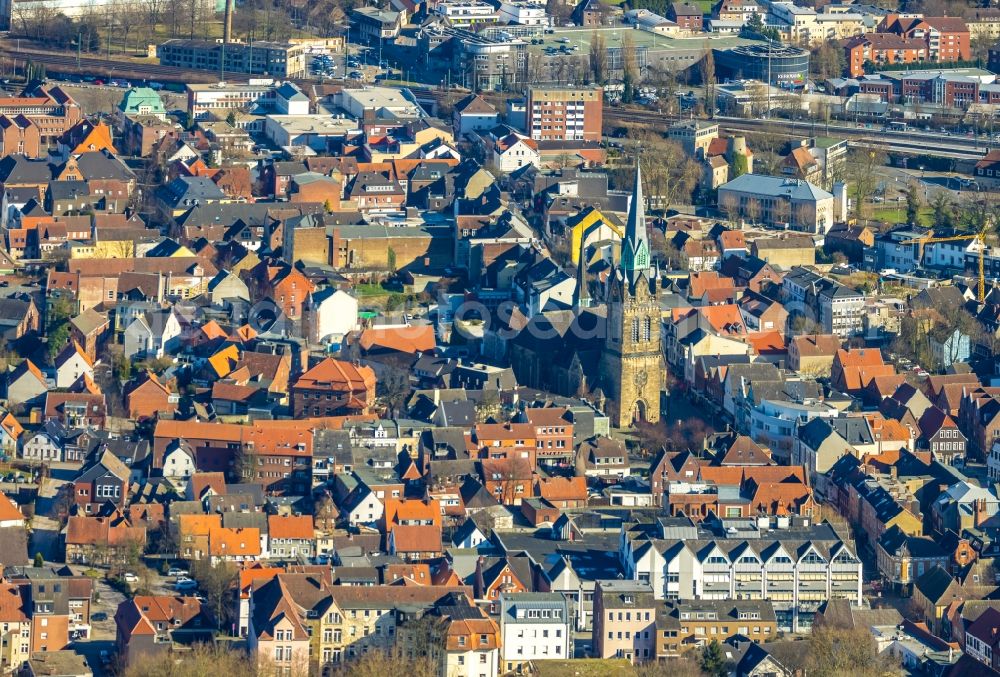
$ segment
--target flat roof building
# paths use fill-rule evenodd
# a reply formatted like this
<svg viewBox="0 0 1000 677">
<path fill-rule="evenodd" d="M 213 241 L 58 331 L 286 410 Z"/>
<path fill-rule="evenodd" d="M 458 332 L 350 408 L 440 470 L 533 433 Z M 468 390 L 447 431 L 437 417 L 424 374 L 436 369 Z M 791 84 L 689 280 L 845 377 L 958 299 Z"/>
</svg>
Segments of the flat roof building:
<svg viewBox="0 0 1000 677">
<path fill-rule="evenodd" d="M 230 43 L 224 46 L 221 41 L 180 39 L 171 39 L 158 46 L 157 53 L 161 64 L 183 68 L 234 73 L 260 74 L 284 78 L 291 77 L 301 77 L 306 74 L 305 45 L 260 41 L 249 43 Z"/>
</svg>

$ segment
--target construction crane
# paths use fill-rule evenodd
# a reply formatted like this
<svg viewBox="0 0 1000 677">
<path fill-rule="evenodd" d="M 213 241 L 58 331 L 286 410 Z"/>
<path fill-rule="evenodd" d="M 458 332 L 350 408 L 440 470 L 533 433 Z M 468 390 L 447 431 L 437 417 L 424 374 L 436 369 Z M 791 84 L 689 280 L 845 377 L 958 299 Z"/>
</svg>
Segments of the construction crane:
<svg viewBox="0 0 1000 677">
<path fill-rule="evenodd" d="M 986 294 L 985 289 L 984 256 L 986 247 L 985 240 L 985 230 L 978 233 L 945 237 L 926 237 L 907 240 L 897 243 L 901 245 L 916 244 L 920 247 L 918 260 L 922 261 L 924 252 L 924 245 L 931 243 L 938 243 L 969 240 L 973 240 L 979 243 L 978 258 L 978 300 L 983 303 Z"/>
</svg>

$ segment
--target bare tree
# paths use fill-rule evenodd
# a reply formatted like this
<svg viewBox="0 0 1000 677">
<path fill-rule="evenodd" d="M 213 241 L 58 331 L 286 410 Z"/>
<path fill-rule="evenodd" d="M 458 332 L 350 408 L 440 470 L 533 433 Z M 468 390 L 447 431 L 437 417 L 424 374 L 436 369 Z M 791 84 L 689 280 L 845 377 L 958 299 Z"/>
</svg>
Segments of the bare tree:
<svg viewBox="0 0 1000 677">
<path fill-rule="evenodd" d="M 714 57 L 711 47 L 706 45 L 701 63 L 701 80 L 705 90 L 705 104 L 706 112 L 710 119 L 714 117 L 716 106 L 716 79 Z"/>
<path fill-rule="evenodd" d="M 855 201 L 854 208 L 856 214 L 863 216 L 867 213 L 865 204 L 874 194 L 881 179 L 881 169 L 885 162 L 886 156 L 883 149 L 875 145 L 853 149 L 849 155 L 847 174 L 852 184 Z"/>
<path fill-rule="evenodd" d="M 591 75 L 594 83 L 602 86 L 607 81 L 608 61 L 606 41 L 602 33 L 595 30 L 592 34 L 591 38 L 589 58 Z"/>
<path fill-rule="evenodd" d="M 636 47 L 633 39 L 627 31 L 623 33 L 621 40 L 621 59 L 623 72 L 622 77 L 623 90 L 622 99 L 623 103 L 631 103 L 634 97 L 635 88 L 639 78 Z"/>
</svg>

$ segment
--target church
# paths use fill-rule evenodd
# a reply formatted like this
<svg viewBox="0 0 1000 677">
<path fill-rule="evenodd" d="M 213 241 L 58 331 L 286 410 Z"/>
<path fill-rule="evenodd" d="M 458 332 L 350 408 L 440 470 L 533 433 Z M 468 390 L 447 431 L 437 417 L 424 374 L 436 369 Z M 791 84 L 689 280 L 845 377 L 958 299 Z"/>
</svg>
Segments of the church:
<svg viewBox="0 0 1000 677">
<path fill-rule="evenodd" d="M 589 396 L 602 403 L 614 427 L 625 428 L 638 421 L 658 422 L 660 418 L 660 395 L 664 388 L 665 370 L 661 342 L 661 313 L 657 297 L 657 275 L 653 272 L 646 224 L 640 170 L 638 166 L 618 263 L 597 295 L 600 303 L 591 303 L 585 265 L 578 265 L 577 286 L 572 309 L 549 311 L 535 315 L 510 343 L 511 364 L 519 383 L 568 396 Z M 580 260 L 585 260 L 582 242 L 588 238 L 582 236 Z"/>
</svg>

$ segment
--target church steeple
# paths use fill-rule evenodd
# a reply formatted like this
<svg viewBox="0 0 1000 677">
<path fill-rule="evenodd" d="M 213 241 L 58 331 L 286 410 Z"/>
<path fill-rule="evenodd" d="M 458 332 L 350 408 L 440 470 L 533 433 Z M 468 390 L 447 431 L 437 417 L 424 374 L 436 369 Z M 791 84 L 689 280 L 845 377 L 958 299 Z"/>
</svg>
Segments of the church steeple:
<svg viewBox="0 0 1000 677">
<path fill-rule="evenodd" d="M 648 276 L 650 261 L 650 251 L 646 227 L 642 186 L 641 168 L 637 156 L 636 163 L 634 185 L 627 222 L 621 249 L 621 268 L 624 276 L 634 287 L 641 276 Z"/>
</svg>

